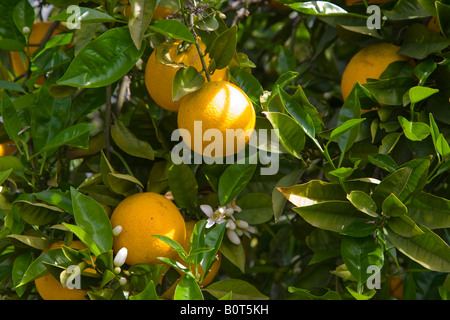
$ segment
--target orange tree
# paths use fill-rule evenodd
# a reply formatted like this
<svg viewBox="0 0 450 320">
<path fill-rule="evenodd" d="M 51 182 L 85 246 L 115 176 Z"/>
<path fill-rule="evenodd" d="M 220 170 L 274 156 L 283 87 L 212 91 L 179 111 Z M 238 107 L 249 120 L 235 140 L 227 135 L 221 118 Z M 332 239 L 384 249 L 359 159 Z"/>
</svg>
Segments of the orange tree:
<svg viewBox="0 0 450 320">
<path fill-rule="evenodd" d="M 4 299 L 41 299 L 35 283 L 52 278 L 52 290 L 78 290 L 78 298 L 103 299 L 448 299 L 450 290 L 450 234 L 449 146 L 450 8 L 449 1 L 413 0 L 369 1 L 297 1 L 93 0 L 45 0 L 33 8 L 27 0 L 0 1 L 0 35 L 1 141 L 14 150 L 0 157 L 0 296 Z M 207 157 L 206 151 L 223 151 L 220 137 L 227 128 L 242 129 L 233 139 L 246 136 L 243 144 L 225 157 Z M 182 143 L 186 135 L 195 135 L 196 128 L 178 133 L 178 123 L 191 122 L 185 128 L 204 120 L 218 127 L 199 128 L 201 156 Z M 32 38 L 34 25 L 48 22 L 45 34 Z M 221 88 L 204 94 L 204 84 L 220 80 Z M 127 205 L 121 205 L 121 222 L 113 224 L 110 219 L 125 198 Z M 155 102 L 165 94 L 162 101 L 177 102 L 171 111 Z M 148 194 L 150 203 L 133 202 L 138 193 Z M 386 50 L 363 50 L 386 45 L 395 49 L 386 56 Z M 146 251 L 158 256 L 146 261 Z M 24 68 L 14 69 L 17 59 Z M 215 277 L 204 280 L 212 269 Z M 190 225 L 187 239 L 184 222 Z M 342 98 L 341 85 L 348 91 Z"/>
</svg>

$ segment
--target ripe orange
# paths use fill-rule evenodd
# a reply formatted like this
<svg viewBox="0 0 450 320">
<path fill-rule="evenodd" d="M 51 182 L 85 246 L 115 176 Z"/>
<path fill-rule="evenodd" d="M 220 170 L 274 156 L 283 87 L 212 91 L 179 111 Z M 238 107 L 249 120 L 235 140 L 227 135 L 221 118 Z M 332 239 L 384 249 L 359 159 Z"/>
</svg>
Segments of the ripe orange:
<svg viewBox="0 0 450 320">
<path fill-rule="evenodd" d="M 172 85 L 175 75 L 179 68 L 165 65 L 156 59 L 156 49 L 150 56 L 146 66 L 145 75 L 145 81 L 148 92 L 154 101 L 161 107 L 167 110 L 177 112 L 184 97 L 176 101 L 172 101 Z M 193 44 L 188 47 L 185 51 L 178 52 L 178 48 L 182 41 L 176 41 L 171 46 L 169 50 L 169 55 L 171 60 L 176 63 L 182 63 L 186 65 L 195 67 L 198 71 L 202 70 L 202 65 L 195 45 Z M 211 81 L 227 80 L 227 70 L 226 69 L 216 70 L 211 77 Z M 200 39 L 199 44 L 202 52 L 204 52 L 206 47 Z M 208 64 L 210 60 L 207 53 L 204 60 Z"/>
<path fill-rule="evenodd" d="M 52 23 L 48 22 L 34 22 L 29 39 L 30 46 L 26 47 L 25 48 L 29 56 L 33 55 L 39 48 L 38 44 L 42 41 L 49 29 Z M 23 75 L 28 67 L 28 61 L 23 62 L 21 58 L 20 53 L 15 51 L 10 52 L 11 63 L 16 76 Z M 52 37 L 56 35 L 61 33 L 64 29 L 62 27 L 58 27 L 52 32 Z M 40 78 L 38 83 L 42 85 L 44 78 Z"/>
<path fill-rule="evenodd" d="M 12 154 L 16 149 L 16 148 L 13 141 L 10 141 L 0 144 L 0 156 L 8 156 Z"/>
<path fill-rule="evenodd" d="M 398 54 L 399 47 L 393 44 L 380 42 L 380 43 L 373 44 L 362 49 L 352 57 L 345 69 L 341 81 L 341 91 L 343 99 L 346 100 L 356 82 L 362 84 L 366 83 L 368 78 L 378 79 L 388 66 L 392 63 L 398 61 L 409 61 L 408 57 L 404 55 Z"/>
<path fill-rule="evenodd" d="M 152 18 L 153 20 L 164 19 L 168 16 L 173 13 L 173 11 L 169 9 L 162 6 L 157 6 L 154 11 L 153 14 Z"/>
<path fill-rule="evenodd" d="M 222 81 L 213 81 L 206 83 L 198 90 L 190 94 L 186 95 L 182 101 L 178 114 L 178 129 L 186 129 L 180 132 L 183 139 L 188 146 L 197 153 L 205 156 L 220 157 L 234 154 L 239 152 L 247 145 L 255 127 L 256 117 L 254 109 L 251 101 L 245 93 L 238 87 L 230 82 Z M 207 141 L 206 137 L 203 139 L 205 132 L 209 129 L 216 129 L 212 134 L 216 133 L 220 134 L 220 138 L 215 135 L 211 139 L 223 138 L 223 141 Z M 235 134 L 227 138 L 227 129 L 234 130 Z M 203 143 L 194 143 L 194 139 L 199 139 L 199 134 Z M 198 128 L 199 121 L 201 121 L 201 132 Z M 232 147 L 227 149 L 227 144 Z"/>
<path fill-rule="evenodd" d="M 216 256 L 216 260 L 212 265 L 208 273 L 205 277 L 200 284 L 201 287 L 204 287 L 208 285 L 213 281 L 219 270 L 221 265 L 221 255 L 219 251 Z M 186 252 L 188 252 L 189 248 L 190 239 L 195 225 L 198 221 L 192 220 L 185 223 L 186 231 L 186 236 L 184 242 L 181 243 Z M 200 274 L 202 275 L 204 271 L 199 264 L 198 268 Z M 176 258 L 176 260 L 184 265 L 184 263 L 178 255 Z M 191 269 L 193 269 L 195 265 L 191 264 Z M 181 271 L 177 270 L 180 274 L 181 274 Z"/>
<path fill-rule="evenodd" d="M 71 289 L 67 287 L 63 287 L 60 281 L 50 274 L 48 274 L 35 280 L 35 284 L 40 296 L 45 300 L 87 300 L 86 295 L 88 290 L 80 289 Z M 76 240 L 71 243 L 69 247 L 75 249 L 84 249 L 87 247 L 80 241 Z M 43 251 L 45 252 L 51 250 L 60 248 L 64 244 L 64 240 L 53 244 L 47 249 Z M 84 271 L 95 273 L 95 270 L 89 268 Z"/>
<path fill-rule="evenodd" d="M 151 192 L 144 192 L 135 194 L 126 198 L 116 207 L 111 216 L 112 229 L 120 225 L 122 228 L 121 234 L 114 236 L 113 247 L 115 254 L 123 247 L 127 248 L 128 252 L 126 263 L 129 265 L 134 265 L 140 263 L 161 264 L 162 262 L 156 258 L 161 257 L 175 258 L 178 254 L 169 245 L 152 235 L 162 235 L 170 238 L 180 243 L 185 239 L 185 227 L 184 220 L 179 210 L 170 200 L 159 194 Z"/>
<path fill-rule="evenodd" d="M 398 278 L 391 278 L 389 282 L 390 288 L 390 292 L 391 296 L 397 298 L 395 299 L 402 300 L 403 298 L 403 281 L 402 279 L 397 277 Z"/>
<path fill-rule="evenodd" d="M 380 4 L 388 2 L 390 0 L 369 0 L 368 3 L 369 4 Z M 362 2 L 362 0 L 346 0 L 345 3 L 348 6 L 352 5 L 359 2 Z"/>
</svg>

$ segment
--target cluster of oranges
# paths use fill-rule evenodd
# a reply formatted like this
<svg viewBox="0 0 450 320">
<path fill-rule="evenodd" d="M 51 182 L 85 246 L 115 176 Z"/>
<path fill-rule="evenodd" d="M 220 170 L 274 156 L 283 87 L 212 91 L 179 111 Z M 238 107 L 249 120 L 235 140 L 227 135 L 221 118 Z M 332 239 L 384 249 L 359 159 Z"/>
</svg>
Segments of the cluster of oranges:
<svg viewBox="0 0 450 320">
<path fill-rule="evenodd" d="M 187 130 L 191 138 L 183 137 L 187 145 L 192 147 L 193 151 L 202 154 L 206 144 L 194 149 L 194 125 L 197 120 L 202 122 L 202 137 L 205 130 L 212 128 L 219 130 L 225 134 L 225 129 L 242 129 L 245 135 L 246 144 L 255 125 L 256 115 L 251 101 L 239 87 L 229 81 L 227 69 L 216 70 L 198 90 L 188 94 L 177 100 L 172 99 L 172 86 L 176 73 L 183 65 L 192 67 L 204 73 L 202 59 L 207 63 L 211 62 L 208 54 L 204 54 L 206 45 L 198 38 L 199 51 L 194 43 L 181 50 L 181 41 L 174 41 L 167 52 L 174 65 L 167 65 L 157 59 L 155 49 L 147 62 L 145 72 L 145 83 L 151 98 L 162 108 L 168 111 L 177 113 L 178 127 Z M 163 235 L 179 243 L 188 251 L 190 238 L 196 221 L 186 222 L 174 203 L 162 195 L 151 192 L 142 192 L 128 197 L 117 206 L 111 216 L 112 229 L 121 230 L 115 234 L 113 244 L 115 255 L 123 248 L 127 249 L 126 263 L 130 266 L 141 263 L 160 264 L 158 257 L 171 258 L 183 263 L 173 248 L 153 235 Z M 343 74 L 341 82 L 341 91 L 343 99 L 347 98 L 356 82 L 363 84 L 369 79 L 378 79 L 390 63 L 397 61 L 408 61 L 409 58 L 398 53 L 399 47 L 389 43 L 377 43 L 364 48 L 351 58 Z M 60 282 L 48 275 L 36 280 L 36 286 L 43 299 L 85 299 L 87 291 L 63 288 Z M 211 269 L 200 285 L 205 287 L 214 279 L 220 267 L 220 252 Z M 48 24 L 45 28 L 35 27 L 30 38 L 37 42 L 42 38 L 48 29 Z M 162 8 L 157 13 L 163 18 L 172 12 Z M 80 249 L 84 247 L 80 242 L 73 242 L 72 247 Z M 346 5 L 351 5 L 361 0 L 346 0 Z M 382 3 L 386 0 L 373 0 L 368 3 Z M 59 248 L 62 243 L 57 243 L 49 249 Z M 224 150 L 219 156 L 227 155 Z M 241 150 L 234 149 L 235 154 Z"/>
</svg>

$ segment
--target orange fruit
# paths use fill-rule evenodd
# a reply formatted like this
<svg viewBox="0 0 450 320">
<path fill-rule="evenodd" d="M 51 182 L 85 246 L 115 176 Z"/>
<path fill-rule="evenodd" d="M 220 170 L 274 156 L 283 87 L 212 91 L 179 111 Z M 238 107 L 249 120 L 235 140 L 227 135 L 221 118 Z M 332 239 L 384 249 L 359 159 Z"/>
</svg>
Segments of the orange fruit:
<svg viewBox="0 0 450 320">
<path fill-rule="evenodd" d="M 33 55 L 37 51 L 39 47 L 37 46 L 43 39 L 47 33 L 49 29 L 52 24 L 51 22 L 34 22 L 29 39 L 30 46 L 26 47 L 25 48 L 29 56 Z M 15 51 L 10 52 L 11 63 L 14 71 L 17 76 L 25 73 L 26 69 L 28 69 L 28 61 L 23 62 L 20 53 Z M 65 30 L 61 27 L 57 27 L 52 33 L 52 37 L 59 34 Z M 38 84 L 42 84 L 45 78 L 39 78 Z"/>
<path fill-rule="evenodd" d="M 16 149 L 16 148 L 13 141 L 10 141 L 0 144 L 0 156 L 8 156 L 12 154 Z"/>
<path fill-rule="evenodd" d="M 216 256 L 216 259 L 212 265 L 208 273 L 199 285 L 202 287 L 209 285 L 213 281 L 219 270 L 221 265 L 221 254 L 219 251 Z M 188 252 L 189 248 L 190 239 L 195 225 L 198 221 L 192 220 L 185 223 L 186 235 L 185 240 L 181 244 L 186 252 Z M 185 265 L 185 264 L 177 254 L 176 260 L 182 264 Z M 200 265 L 198 267 L 199 274 L 202 275 L 204 271 Z M 191 263 L 191 269 L 194 270 L 194 265 Z M 181 271 L 177 270 L 180 274 L 181 274 Z"/>
<path fill-rule="evenodd" d="M 388 66 L 392 63 L 398 61 L 407 61 L 410 59 L 406 56 L 398 53 L 399 47 L 393 44 L 381 42 L 367 46 L 353 56 L 346 67 L 342 76 L 341 83 L 341 91 L 343 99 L 346 100 L 356 82 L 362 84 L 366 83 L 368 78 L 378 79 Z"/>
<path fill-rule="evenodd" d="M 369 0 L 368 3 L 369 4 L 380 4 L 388 2 L 390 0 Z M 352 5 L 359 2 L 362 2 L 362 0 L 346 0 L 345 3 L 348 6 Z"/>
<path fill-rule="evenodd" d="M 206 83 L 198 90 L 185 96 L 181 103 L 178 114 L 178 127 L 181 135 L 184 141 L 193 151 L 204 156 L 219 157 L 231 155 L 240 152 L 248 143 L 250 137 L 254 130 L 256 119 L 255 112 L 251 101 L 245 93 L 238 87 L 230 82 L 222 81 L 213 81 Z M 209 129 L 215 129 L 215 131 L 208 131 L 214 135 L 211 140 L 222 138 L 222 141 L 207 141 L 203 134 Z M 198 139 L 201 133 L 201 143 L 194 143 L 194 139 Z M 233 136 L 227 135 L 227 129 L 233 130 Z M 201 130 L 199 130 L 199 124 L 201 124 Z M 219 138 L 215 134 L 220 134 Z M 231 145 L 227 148 L 227 144 Z"/>
<path fill-rule="evenodd" d="M 63 287 L 60 281 L 57 280 L 52 274 L 47 274 L 35 280 L 36 289 L 43 300 L 87 300 L 86 295 L 88 290 L 80 289 L 71 289 L 67 287 Z M 80 241 L 76 240 L 71 243 L 69 247 L 75 249 L 84 249 L 87 247 Z M 64 244 L 64 240 L 53 244 L 47 249 L 43 251 L 45 252 L 51 250 L 60 248 Z M 95 270 L 88 268 L 83 271 L 95 273 Z"/>
<path fill-rule="evenodd" d="M 120 225 L 123 228 L 119 235 L 114 236 L 113 247 L 115 254 L 123 247 L 127 248 L 128 254 L 126 260 L 127 265 L 134 265 L 139 263 L 162 264 L 158 257 L 176 258 L 177 254 L 171 246 L 152 235 L 160 235 L 165 236 L 180 243 L 185 239 L 185 227 L 184 220 L 179 210 L 170 200 L 159 194 L 151 192 L 144 192 L 135 194 L 126 198 L 116 207 L 111 216 L 112 229 Z"/>
<path fill-rule="evenodd" d="M 403 281 L 401 278 L 395 277 L 397 278 L 392 278 L 389 280 L 390 292 L 391 296 L 397 298 L 395 299 L 402 300 L 403 298 Z"/>
<path fill-rule="evenodd" d="M 154 11 L 153 14 L 152 18 L 153 20 L 164 19 L 168 16 L 173 13 L 173 11 L 169 9 L 162 6 L 157 6 Z"/>
<path fill-rule="evenodd" d="M 161 107 L 167 110 L 177 112 L 184 97 L 176 101 L 172 100 L 172 85 L 175 75 L 179 68 L 165 65 L 156 59 L 156 49 L 150 56 L 145 69 L 145 83 L 148 91 L 153 100 Z M 185 50 L 181 52 L 178 52 L 178 48 L 182 41 L 176 41 L 171 46 L 169 50 L 169 55 L 171 60 L 176 63 L 182 63 L 186 65 L 195 67 L 198 71 L 202 70 L 202 66 L 196 46 L 192 44 Z M 227 80 L 227 68 L 219 70 L 215 70 L 214 74 L 210 76 L 212 81 Z M 206 47 L 199 39 L 199 44 L 202 52 L 204 52 Z M 207 65 L 210 61 L 208 53 L 204 58 Z"/>
</svg>

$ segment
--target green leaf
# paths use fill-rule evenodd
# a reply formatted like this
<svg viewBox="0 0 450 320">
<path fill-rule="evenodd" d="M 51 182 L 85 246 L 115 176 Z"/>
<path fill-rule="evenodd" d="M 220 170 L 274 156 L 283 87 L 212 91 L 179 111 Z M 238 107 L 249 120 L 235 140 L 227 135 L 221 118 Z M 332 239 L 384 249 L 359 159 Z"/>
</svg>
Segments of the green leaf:
<svg viewBox="0 0 450 320">
<path fill-rule="evenodd" d="M 204 298 L 200 288 L 195 278 L 186 274 L 185 274 L 181 280 L 178 284 L 175 290 L 174 296 L 174 300 L 204 300 Z"/>
<path fill-rule="evenodd" d="M 408 208 L 408 216 L 417 222 L 431 229 L 444 228 L 450 228 L 450 200 L 425 192 L 421 192 L 414 197 L 407 206 Z"/>
<path fill-rule="evenodd" d="M 296 296 L 300 296 L 302 300 L 342 300 L 342 298 L 340 294 L 334 291 L 327 289 L 327 292 L 321 296 L 312 294 L 311 292 L 305 289 L 298 288 L 291 286 L 288 289 L 289 293 L 295 294 Z"/>
<path fill-rule="evenodd" d="M 386 79 L 370 82 L 363 84 L 362 87 L 369 91 L 378 102 L 385 105 L 401 106 L 403 103 L 403 96 L 411 87 L 416 85 L 417 81 L 411 77 L 395 77 L 397 78 Z"/>
<path fill-rule="evenodd" d="M 382 206 L 382 210 L 383 214 L 392 217 L 399 217 L 402 215 L 406 215 L 407 213 L 407 207 L 397 198 L 395 194 L 391 193 L 383 202 Z"/>
<path fill-rule="evenodd" d="M 283 147 L 292 155 L 299 159 L 302 159 L 301 152 L 304 148 L 305 144 L 305 134 L 303 130 L 296 121 L 287 115 L 282 113 L 274 112 L 263 112 L 272 124 L 276 132 Z"/>
<path fill-rule="evenodd" d="M 118 20 L 111 16 L 101 11 L 95 9 L 84 7 L 79 7 L 80 11 L 79 18 L 72 22 L 75 23 L 80 22 L 81 24 L 90 23 L 101 23 L 114 22 L 118 22 Z M 66 10 L 62 10 L 59 14 L 49 17 L 49 20 L 55 21 L 68 22 L 71 18 L 73 14 L 71 11 Z"/>
<path fill-rule="evenodd" d="M 19 211 L 22 218 L 25 222 L 31 225 L 44 225 L 56 222 L 61 215 L 63 211 L 57 207 L 51 206 L 41 203 L 34 203 L 30 201 L 22 200 L 17 200 L 12 203 Z"/>
<path fill-rule="evenodd" d="M 449 21 L 450 13 L 450 6 L 441 2 L 436 1 L 435 4 L 438 20 L 444 35 L 448 38 L 450 37 L 450 25 Z"/>
<path fill-rule="evenodd" d="M 242 210 L 241 212 L 233 213 L 235 218 L 247 221 L 251 225 L 262 224 L 272 219 L 273 215 L 272 199 L 271 195 L 264 193 L 258 193 L 256 192 L 247 194 L 237 200 L 236 203 Z"/>
<path fill-rule="evenodd" d="M 341 136 L 358 125 L 366 119 L 364 118 L 360 118 L 362 119 L 349 119 L 344 122 L 332 131 L 330 135 L 330 140 L 334 140 Z"/>
<path fill-rule="evenodd" d="M 186 163 L 181 163 L 177 165 L 173 164 L 169 167 L 168 176 L 170 189 L 177 205 L 183 208 L 190 208 L 195 206 L 197 201 L 198 185 L 194 174 L 191 169 Z"/>
<path fill-rule="evenodd" d="M 297 183 L 298 179 L 300 178 L 304 171 L 302 170 L 293 170 L 288 174 L 280 179 L 276 184 L 272 192 L 272 200 L 273 212 L 275 223 L 282 214 L 286 204 L 287 199 L 281 192 L 278 188 L 287 187 Z"/>
<path fill-rule="evenodd" d="M 157 294 L 155 285 L 153 281 L 149 281 L 148 285 L 147 286 L 144 291 L 140 292 L 141 293 L 134 295 L 132 295 L 128 298 L 131 300 L 158 300 L 158 294 Z"/>
<path fill-rule="evenodd" d="M 74 216 L 77 226 L 84 230 L 92 238 L 93 243 L 83 243 L 90 249 L 94 247 L 93 242 L 100 252 L 95 255 L 97 255 L 112 249 L 113 236 L 111 224 L 107 215 L 101 205 L 91 198 L 79 192 L 75 189 L 71 187 L 71 192 Z"/>
<path fill-rule="evenodd" d="M 355 221 L 343 229 L 340 233 L 341 234 L 350 237 L 364 237 L 373 236 L 373 235 L 377 228 L 377 226 L 373 223 L 362 221 Z"/>
<path fill-rule="evenodd" d="M 429 14 L 421 5 L 417 0 L 399 0 L 390 11 L 384 11 L 384 15 L 390 20 L 404 20 L 430 16 Z"/>
<path fill-rule="evenodd" d="M 130 3 L 131 10 L 128 25 L 130 30 L 130 34 L 137 49 L 141 49 L 142 41 L 149 25 L 152 19 L 153 13 L 159 1 L 155 0 L 131 0 Z"/>
<path fill-rule="evenodd" d="M 34 20 L 35 20 L 35 12 L 29 1 L 25 0 L 22 0 L 18 2 L 14 9 L 12 13 L 13 20 L 19 31 L 23 32 L 23 28 L 26 27 L 30 28 L 30 30 L 32 29 Z"/>
<path fill-rule="evenodd" d="M 416 59 L 425 59 L 429 55 L 436 52 L 446 48 L 450 43 L 450 41 L 439 34 L 431 30 L 424 25 L 416 23 L 410 26 L 409 27 L 404 34 L 402 47 L 398 53 L 400 54 L 404 54 Z"/>
<path fill-rule="evenodd" d="M 340 15 L 351 14 L 345 10 L 337 5 L 327 1 L 305 1 L 307 2 L 290 3 L 286 3 L 285 5 L 296 11 L 309 15 L 327 16 L 330 15 Z"/>
<path fill-rule="evenodd" d="M 15 290 L 18 296 L 21 297 L 25 292 L 27 288 L 28 287 L 24 286 L 17 287 L 20 283 L 28 267 L 32 261 L 32 252 L 30 251 L 26 251 L 19 255 L 15 258 L 12 270 L 12 277 L 14 285 L 15 286 L 16 286 Z"/>
<path fill-rule="evenodd" d="M 437 137 L 436 142 L 436 148 L 440 155 L 445 158 L 450 154 L 450 147 L 446 139 L 442 133 Z"/>
<path fill-rule="evenodd" d="M 246 161 L 247 163 L 243 164 L 237 163 L 231 164 L 221 175 L 219 179 L 218 189 L 218 193 L 220 205 L 226 205 L 237 197 L 246 186 L 252 177 L 256 169 L 257 165 L 250 162 L 253 161 Z"/>
<path fill-rule="evenodd" d="M 205 79 L 201 72 L 198 72 L 197 69 L 191 66 L 186 67 L 188 68 L 181 68 L 177 71 L 173 80 L 172 87 L 172 98 L 175 102 L 180 99 L 184 96 L 188 94 L 196 91 L 201 88 L 205 81 Z"/>
<path fill-rule="evenodd" d="M 144 187 L 138 179 L 133 176 L 127 174 L 113 173 L 108 173 L 107 177 L 108 181 L 109 187 L 114 193 L 125 195 L 125 196 L 136 192 L 136 186 L 139 186 L 142 190 Z"/>
<path fill-rule="evenodd" d="M 335 232 L 339 232 L 348 226 L 353 222 L 363 220 L 363 216 L 361 214 L 351 203 L 343 201 L 326 201 L 307 206 L 299 207 L 292 209 L 296 212 L 305 220 L 310 224 L 318 228 Z"/>
<path fill-rule="evenodd" d="M 368 155 L 368 160 L 373 164 L 391 173 L 396 171 L 398 169 L 398 165 L 396 163 L 391 157 L 386 154 L 382 154 L 380 153 L 373 156 Z"/>
<path fill-rule="evenodd" d="M 160 20 L 156 20 L 150 27 L 153 31 L 157 32 L 174 39 L 186 41 L 193 43 L 196 42 L 192 34 L 188 28 L 178 20 L 168 19 L 162 19 Z"/>
<path fill-rule="evenodd" d="M 237 26 L 233 26 L 219 35 L 214 41 L 211 46 L 209 52 L 209 57 L 215 61 L 215 69 L 221 69 L 226 68 L 232 60 L 236 52 L 237 38 Z"/>
<path fill-rule="evenodd" d="M 25 93 L 24 89 L 19 85 L 17 83 L 4 80 L 0 80 L 0 88 L 8 90 L 20 92 Z"/>
<path fill-rule="evenodd" d="M 306 183 L 292 186 L 288 187 L 281 187 L 277 188 L 286 198 L 288 200 L 296 206 L 298 207 L 307 206 L 318 203 L 331 200 L 335 200 L 346 201 L 346 194 L 342 188 L 339 184 L 326 182 L 318 180 L 312 180 Z"/>
<path fill-rule="evenodd" d="M 219 281 L 213 283 L 206 288 L 204 290 L 211 294 L 218 299 L 222 298 L 230 292 L 232 292 L 232 296 L 231 300 L 266 300 L 270 298 L 268 297 L 257 290 L 254 286 L 247 282 L 242 280 L 236 279 L 227 279 Z"/>
<path fill-rule="evenodd" d="M 450 272 L 450 248 L 441 238 L 430 230 L 422 226 L 421 228 L 424 233 L 411 237 L 403 237 L 395 233 L 389 228 L 385 228 L 384 232 L 389 241 L 400 251 L 407 256 L 429 270 L 441 272 Z"/>
<path fill-rule="evenodd" d="M 412 172 L 412 168 L 402 168 L 393 173 L 389 174 L 386 178 L 381 181 L 379 185 L 375 188 L 372 194 L 373 199 L 377 205 L 377 207 L 382 207 L 383 202 L 391 193 L 399 197 L 400 194 L 406 186 L 409 178 Z"/>
<path fill-rule="evenodd" d="M 256 105 L 258 105 L 260 101 L 260 97 L 263 95 L 263 89 L 257 78 L 243 68 L 241 67 L 234 67 L 230 69 L 231 77 L 235 83 L 237 83 L 238 87 L 242 89 L 252 101 Z"/>
<path fill-rule="evenodd" d="M 371 275 L 371 273 L 367 271 L 370 266 L 376 266 L 380 268 L 383 266 L 384 260 L 382 245 L 376 242 L 373 237 L 365 237 L 355 238 L 346 236 L 342 238 L 341 245 L 341 252 L 342 258 L 349 271 L 359 284 L 364 284 Z"/>
<path fill-rule="evenodd" d="M 376 293 L 376 291 L 377 290 L 373 289 L 365 293 L 361 294 L 357 292 L 348 286 L 346 288 L 353 297 L 357 300 L 369 300 L 373 298 Z"/>
<path fill-rule="evenodd" d="M 418 65 L 414 67 L 414 73 L 420 80 L 419 85 L 423 85 L 431 74 L 434 72 L 437 67 L 437 63 L 430 57 L 423 61 L 418 64 Z M 411 92 L 410 90 L 410 94 L 411 96 Z M 431 88 L 426 88 L 429 89 Z"/>
<path fill-rule="evenodd" d="M 33 158 L 40 154 L 57 148 L 64 145 L 81 148 L 87 149 L 88 145 L 89 135 L 90 130 L 93 128 L 93 125 L 85 123 L 80 123 L 66 128 L 58 133 L 48 142 L 44 148 L 33 154 L 32 158 Z"/>
<path fill-rule="evenodd" d="M 150 160 L 154 160 L 154 151 L 150 144 L 146 141 L 141 140 L 128 128 L 125 125 L 121 120 L 115 119 L 114 123 L 111 127 L 111 136 L 119 148 L 123 151 L 133 156 Z"/>
<path fill-rule="evenodd" d="M 358 94 L 360 90 L 359 86 L 354 86 L 339 112 L 338 121 L 338 128 L 344 125 L 344 127 L 336 132 L 335 135 L 337 139 L 337 142 L 342 153 L 347 152 L 353 145 L 359 133 L 360 129 L 360 124 L 363 120 L 359 122 L 361 115 L 361 106 Z M 345 123 L 349 123 L 346 126 Z"/>
<path fill-rule="evenodd" d="M 223 238 L 226 231 L 226 224 L 222 223 L 214 226 L 206 235 L 204 239 L 204 243 L 205 247 L 210 249 L 202 255 L 199 255 L 199 257 L 202 257 L 200 263 L 203 270 L 210 270 L 213 264 L 216 260 L 216 256 L 222 244 Z M 208 273 L 203 273 L 200 282 L 201 282 Z"/>
<path fill-rule="evenodd" d="M 409 89 L 409 95 L 411 103 L 416 103 L 421 101 L 425 99 L 438 92 L 439 92 L 439 89 L 430 88 L 426 87 L 418 86 L 416 86 Z"/>
<path fill-rule="evenodd" d="M 21 123 L 17 112 L 15 107 L 10 98 L 4 91 L 2 97 L 1 114 L 4 127 L 8 135 L 17 145 L 19 141 L 19 133 L 23 128 Z"/>
<path fill-rule="evenodd" d="M 397 234 L 403 237 L 410 237 L 418 235 L 424 233 L 413 220 L 404 214 L 400 216 L 393 216 L 387 221 L 387 225 Z"/>
<path fill-rule="evenodd" d="M 350 194 L 347 195 L 347 199 L 352 203 L 355 208 L 362 212 L 363 212 L 372 217 L 378 217 L 377 211 L 377 207 L 371 196 L 366 193 L 362 191 L 357 190 L 353 190 Z"/>
<path fill-rule="evenodd" d="M 403 133 L 400 132 L 393 132 L 388 134 L 382 139 L 382 143 L 379 147 L 379 153 L 382 154 L 389 154 L 394 148 L 398 142 Z"/>
<path fill-rule="evenodd" d="M 232 243 L 226 238 L 225 238 L 221 245 L 220 250 L 221 253 L 234 265 L 243 273 L 245 272 L 246 262 L 246 254 L 243 247 L 242 243 L 238 245 L 236 245 Z"/>
<path fill-rule="evenodd" d="M 9 168 L 9 169 L 5 171 L 1 171 L 0 174 L 0 185 L 2 185 L 10 175 L 13 170 L 13 168 Z"/>
<path fill-rule="evenodd" d="M 284 106 L 288 112 L 294 119 L 302 128 L 307 135 L 312 139 L 316 141 L 315 138 L 316 132 L 314 123 L 311 117 L 293 97 L 287 94 L 284 90 L 280 88 L 279 91 L 281 100 Z"/>
<path fill-rule="evenodd" d="M 92 88 L 106 86 L 115 82 L 125 75 L 137 62 L 143 53 L 145 46 L 138 50 L 134 44 L 127 27 L 118 27 L 107 31 L 96 39 L 88 43 L 78 54 L 72 61 L 63 77 L 58 80 L 56 84 L 87 88 Z M 175 21 L 173 20 L 159 20 L 162 21 Z"/>
</svg>

